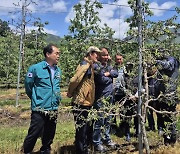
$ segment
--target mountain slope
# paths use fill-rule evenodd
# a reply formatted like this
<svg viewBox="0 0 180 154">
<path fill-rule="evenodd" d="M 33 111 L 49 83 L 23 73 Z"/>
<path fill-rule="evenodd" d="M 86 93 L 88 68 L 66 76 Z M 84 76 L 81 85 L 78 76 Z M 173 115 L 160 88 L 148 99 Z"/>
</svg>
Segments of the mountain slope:
<svg viewBox="0 0 180 154">
<path fill-rule="evenodd" d="M 46 39 L 47 42 L 50 43 L 55 43 L 60 41 L 62 39 L 60 37 L 55 35 L 49 34 L 47 34 Z"/>
</svg>

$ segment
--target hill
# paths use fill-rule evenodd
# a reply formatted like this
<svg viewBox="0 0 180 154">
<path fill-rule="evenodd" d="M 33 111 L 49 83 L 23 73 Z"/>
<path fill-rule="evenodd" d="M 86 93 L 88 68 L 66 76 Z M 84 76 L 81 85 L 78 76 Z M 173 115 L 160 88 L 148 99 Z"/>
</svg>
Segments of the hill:
<svg viewBox="0 0 180 154">
<path fill-rule="evenodd" d="M 51 34 L 47 34 L 46 39 L 46 40 L 48 43 L 52 43 L 59 42 L 61 39 L 61 37 Z"/>
</svg>

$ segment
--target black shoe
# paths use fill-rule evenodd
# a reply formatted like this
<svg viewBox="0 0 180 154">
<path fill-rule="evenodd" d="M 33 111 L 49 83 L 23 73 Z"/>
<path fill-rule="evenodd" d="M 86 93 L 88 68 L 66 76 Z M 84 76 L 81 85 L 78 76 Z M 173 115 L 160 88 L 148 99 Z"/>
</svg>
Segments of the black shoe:
<svg viewBox="0 0 180 154">
<path fill-rule="evenodd" d="M 131 141 L 131 138 L 129 132 L 126 136 L 126 141 L 129 142 Z"/>
<path fill-rule="evenodd" d="M 105 148 L 102 144 L 98 144 L 100 145 L 97 145 L 94 147 L 95 151 L 102 152 L 106 152 L 107 151 L 106 146 Z"/>
<path fill-rule="evenodd" d="M 176 143 L 177 138 L 176 134 L 173 134 L 169 135 L 163 135 L 164 139 L 164 144 L 166 145 L 171 144 L 171 145 Z"/>
<path fill-rule="evenodd" d="M 169 135 L 163 135 L 164 141 L 165 146 L 166 145 L 171 144 L 175 144 L 176 142 L 177 137 L 176 134 L 173 134 Z"/>
<path fill-rule="evenodd" d="M 47 150 L 42 150 L 41 149 L 40 154 L 50 154 L 51 149 L 50 151 L 50 149 L 45 149 Z"/>
<path fill-rule="evenodd" d="M 163 135 L 164 140 L 164 144 L 167 145 L 171 143 L 171 140 L 169 139 L 171 139 L 169 135 Z"/>
<path fill-rule="evenodd" d="M 175 144 L 177 139 L 177 135 L 175 134 L 171 134 L 171 144 Z"/>
<path fill-rule="evenodd" d="M 112 141 L 108 141 L 110 142 L 106 142 L 105 145 L 111 149 L 113 150 L 117 149 L 118 144 Z"/>
<path fill-rule="evenodd" d="M 164 132 L 162 128 L 160 127 L 158 131 L 159 136 L 163 136 L 164 134 Z"/>
</svg>

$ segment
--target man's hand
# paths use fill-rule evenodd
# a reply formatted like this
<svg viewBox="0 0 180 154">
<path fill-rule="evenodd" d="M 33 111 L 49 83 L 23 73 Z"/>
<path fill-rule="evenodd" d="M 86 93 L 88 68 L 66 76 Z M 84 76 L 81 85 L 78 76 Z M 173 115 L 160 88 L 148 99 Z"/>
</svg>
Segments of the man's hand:
<svg viewBox="0 0 180 154">
<path fill-rule="evenodd" d="M 105 72 L 104 75 L 105 76 L 107 77 L 110 76 L 110 72 Z"/>
</svg>

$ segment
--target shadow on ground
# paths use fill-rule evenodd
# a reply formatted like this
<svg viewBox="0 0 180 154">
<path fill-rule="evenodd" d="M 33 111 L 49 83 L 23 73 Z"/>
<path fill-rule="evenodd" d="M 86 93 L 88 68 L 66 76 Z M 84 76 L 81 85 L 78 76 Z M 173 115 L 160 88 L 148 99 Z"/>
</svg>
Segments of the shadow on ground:
<svg viewBox="0 0 180 154">
<path fill-rule="evenodd" d="M 60 147 L 58 151 L 59 151 L 59 154 L 75 154 L 75 146 L 73 145 L 68 145 Z"/>
</svg>

